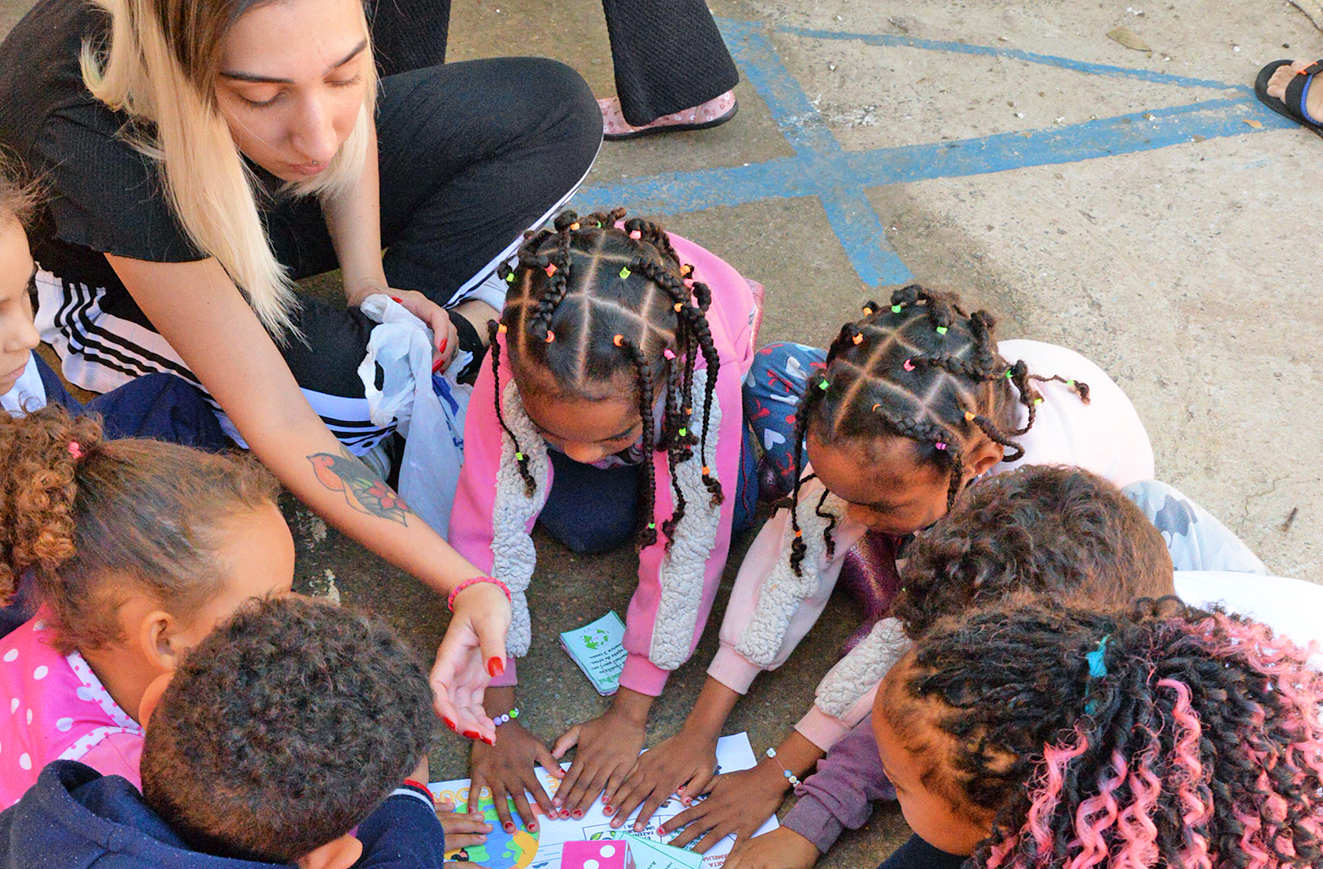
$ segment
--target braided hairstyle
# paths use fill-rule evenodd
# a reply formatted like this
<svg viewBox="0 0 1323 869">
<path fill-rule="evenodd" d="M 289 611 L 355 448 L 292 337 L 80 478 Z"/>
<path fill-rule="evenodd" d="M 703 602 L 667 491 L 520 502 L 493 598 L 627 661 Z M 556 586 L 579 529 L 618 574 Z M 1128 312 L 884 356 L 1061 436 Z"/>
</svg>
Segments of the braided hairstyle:
<svg viewBox="0 0 1323 869">
<path fill-rule="evenodd" d="M 804 443 L 810 427 L 828 443 L 839 439 L 899 436 L 916 442 L 920 464 L 935 464 L 949 471 L 948 510 L 963 486 L 966 460 L 983 436 L 1013 452 L 1004 461 L 1018 461 L 1025 453 L 1014 438 L 1031 430 L 1041 398 L 1032 381 L 1056 380 L 1066 383 L 1088 404 L 1090 388 L 1082 382 L 1031 375 L 1022 360 L 1009 365 L 996 351 L 994 316 L 982 310 L 967 315 L 954 294 L 928 290 L 916 284 L 894 291 L 889 308 L 866 302 L 863 320 L 845 324 L 829 348 L 825 369 L 811 377 L 795 417 L 795 484 L 791 499 L 791 521 L 796 534 L 789 558 L 797 576 L 806 550 L 794 508 L 798 503 L 804 464 Z M 1028 410 L 1025 427 L 1017 428 L 1017 403 Z M 825 531 L 829 557 L 833 550 L 834 518 Z M 820 515 L 826 492 L 817 506 Z"/>
<path fill-rule="evenodd" d="M 991 835 L 978 845 L 970 861 L 979 869 L 1060 869 L 1083 867 L 1234 867 L 1238 869 L 1299 869 L 1323 865 L 1323 725 L 1319 717 L 1323 677 L 1304 662 L 1306 652 L 1260 623 L 1219 612 L 1199 612 L 1168 598 L 1141 602 L 1128 616 L 1029 608 L 982 611 L 961 624 L 940 626 L 887 678 L 876 708 L 909 751 L 941 753 L 934 789 L 973 815 L 991 816 Z"/>
<path fill-rule="evenodd" d="M 507 332 L 507 351 L 522 368 L 548 372 L 563 393 L 589 399 L 599 397 L 602 386 L 623 372 L 631 378 L 642 424 L 643 482 L 640 493 L 637 545 L 641 549 L 658 541 L 655 514 L 656 481 L 651 456 L 657 450 L 666 451 L 676 509 L 661 529 L 669 542 L 688 507 L 675 473 L 677 465 L 692 458 L 696 448 L 702 468 L 701 478 L 714 506 L 724 499 L 721 484 L 710 471 L 708 455 L 709 423 L 720 364 L 706 316 L 712 293 L 680 259 L 661 227 L 635 217 L 616 227 L 625 215 L 624 208 L 580 217 L 573 211 L 564 211 L 554 220 L 554 228 L 527 235 L 514 269 L 502 268 L 499 275 L 511 285 L 500 323 L 490 323 L 492 378 L 499 384 L 500 347 L 495 339 L 497 332 Z M 499 392 L 495 398 L 497 418 L 514 445 L 519 472 L 530 497 L 536 488 L 527 456 L 503 417 Z M 699 432 L 691 428 L 694 371 L 700 356 L 706 365 L 703 423 Z M 653 427 L 655 400 L 660 395 L 664 399 L 660 434 Z"/>
</svg>

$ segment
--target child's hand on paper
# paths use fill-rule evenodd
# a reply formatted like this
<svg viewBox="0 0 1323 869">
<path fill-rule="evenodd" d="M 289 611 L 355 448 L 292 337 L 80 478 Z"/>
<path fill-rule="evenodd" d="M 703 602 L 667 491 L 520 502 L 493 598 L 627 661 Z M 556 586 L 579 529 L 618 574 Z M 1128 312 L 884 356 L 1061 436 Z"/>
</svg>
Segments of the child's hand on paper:
<svg viewBox="0 0 1323 869">
<path fill-rule="evenodd" d="M 580 818 L 602 792 L 613 793 L 636 763 L 646 738 L 647 717 L 653 698 L 622 687 L 616 694 L 608 711 L 599 717 L 574 726 L 557 740 L 552 755 L 560 760 L 571 747 L 577 747 L 574 761 L 558 789 L 554 803 L 575 818 Z"/>
<path fill-rule="evenodd" d="M 548 817 L 558 818 L 558 811 L 544 789 L 534 769 L 535 764 L 541 764 L 554 776 L 564 775 L 559 766 L 543 744 L 516 721 L 512 720 L 500 725 L 494 746 L 478 741 L 473 742 L 471 760 L 470 807 L 476 803 L 484 787 L 490 788 L 499 820 L 506 832 L 513 832 L 516 828 L 510 813 L 507 797 L 514 801 L 516 809 L 526 828 L 535 833 L 539 826 L 526 794 L 531 793 Z"/>
<path fill-rule="evenodd" d="M 811 869 L 821 855 L 814 844 L 802 835 L 782 825 L 770 832 L 737 843 L 726 859 L 723 869 Z"/>
<path fill-rule="evenodd" d="M 613 795 L 608 789 L 603 800 L 614 809 L 611 827 L 620 828 L 641 803 L 642 809 L 633 826 L 634 831 L 642 831 L 654 813 L 675 793 L 687 807 L 692 801 L 692 796 L 703 792 L 715 773 L 717 738 L 687 725 L 682 730 L 639 757 L 632 771 Z"/>
<path fill-rule="evenodd" d="M 704 853 L 728 835 L 735 834 L 737 843 L 752 836 L 761 825 L 777 811 L 789 786 L 779 767 L 768 759 L 751 769 L 722 774 L 713 779 L 708 789 L 710 795 L 662 825 L 657 832 L 664 835 L 684 827 L 683 833 L 667 843 L 677 847 L 684 847 L 698 839 L 693 851 Z"/>
<path fill-rule="evenodd" d="M 486 834 L 492 831 L 492 824 L 485 822 L 482 811 L 473 811 L 465 813 L 457 812 L 454 804 L 448 801 L 443 801 L 436 806 L 436 814 L 442 825 L 445 836 L 446 851 L 484 844 L 487 839 Z"/>
</svg>

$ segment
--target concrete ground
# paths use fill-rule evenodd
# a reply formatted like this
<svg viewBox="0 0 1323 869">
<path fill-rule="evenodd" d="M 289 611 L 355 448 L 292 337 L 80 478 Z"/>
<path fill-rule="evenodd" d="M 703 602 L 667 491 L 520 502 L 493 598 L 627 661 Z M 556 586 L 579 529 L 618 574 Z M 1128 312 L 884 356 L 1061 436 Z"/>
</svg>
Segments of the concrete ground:
<svg viewBox="0 0 1323 869">
<path fill-rule="evenodd" d="M 1146 0 L 963 2 L 948 0 L 713 0 L 714 10 L 743 74 L 738 118 L 714 130 L 607 145 L 580 198 L 582 206 L 623 205 L 653 216 L 722 255 L 768 288 L 764 339 L 825 343 L 864 300 L 911 278 L 952 288 L 1001 315 L 1000 334 L 1070 345 L 1101 364 L 1132 397 L 1152 436 L 1159 476 L 1185 490 L 1231 526 L 1280 574 L 1323 582 L 1323 411 L 1318 364 L 1323 317 L 1316 299 L 1318 186 L 1309 174 L 1323 155 L 1323 142 L 1259 106 L 1249 88 L 1260 65 L 1280 57 L 1323 57 L 1323 36 L 1284 0 L 1153 2 Z M 530 593 L 535 637 L 521 700 L 529 726 L 550 742 L 569 725 L 606 707 L 557 647 L 556 633 L 625 606 L 635 582 L 631 553 L 578 558 L 546 539 L 539 541 L 541 576 Z M 599 95 L 614 93 L 605 27 L 596 0 L 455 0 L 450 60 L 525 53 L 560 58 L 582 72 Z M 400 626 L 423 653 L 433 650 L 446 624 L 443 604 L 407 578 L 290 504 L 300 551 L 300 585 L 374 607 Z M 757 748 L 774 743 L 811 700 L 813 687 L 858 616 L 850 603 L 837 601 L 787 668 L 762 678 L 732 717 L 729 731 L 747 730 Z M 873 867 L 906 833 L 898 812 L 887 806 L 820 863 L 825 867 Z M 715 646 L 716 618 L 705 642 L 655 707 L 650 745 L 676 731 L 697 694 Z M 449 735 L 432 757 L 434 778 L 463 775 L 466 747 Z M 30 0 L 0 0 L 0 33 L 30 5 Z M 1122 25 L 1152 50 L 1127 48 L 1107 34 Z M 733 551 L 718 615 L 747 538 Z"/>
</svg>

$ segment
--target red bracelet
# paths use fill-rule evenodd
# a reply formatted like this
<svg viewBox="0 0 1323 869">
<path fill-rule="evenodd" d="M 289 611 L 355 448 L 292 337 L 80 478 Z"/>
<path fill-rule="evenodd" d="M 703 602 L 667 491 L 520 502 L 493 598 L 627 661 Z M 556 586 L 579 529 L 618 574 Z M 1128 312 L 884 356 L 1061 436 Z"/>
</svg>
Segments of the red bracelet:
<svg viewBox="0 0 1323 869">
<path fill-rule="evenodd" d="M 479 583 L 491 583 L 497 585 L 504 593 L 508 602 L 512 602 L 511 592 L 505 583 L 493 577 L 487 576 L 478 576 L 463 581 L 454 588 L 449 594 L 447 600 L 447 606 L 449 610 L 453 612 L 453 606 L 454 600 L 458 593 L 471 585 Z"/>
</svg>

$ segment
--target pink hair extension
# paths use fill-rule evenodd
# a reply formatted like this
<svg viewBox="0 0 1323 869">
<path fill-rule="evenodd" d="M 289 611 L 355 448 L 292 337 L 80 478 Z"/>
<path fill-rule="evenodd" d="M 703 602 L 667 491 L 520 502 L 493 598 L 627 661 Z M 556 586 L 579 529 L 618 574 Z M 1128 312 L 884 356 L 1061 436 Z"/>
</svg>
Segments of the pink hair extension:
<svg viewBox="0 0 1323 869">
<path fill-rule="evenodd" d="M 1002 840 L 991 847 L 985 865 L 984 869 L 1000 869 L 1007 856 L 1012 852 L 1018 842 L 1018 837 L 1007 837 Z"/>
<path fill-rule="evenodd" d="M 1172 714 L 1176 731 L 1176 739 L 1172 759 L 1174 767 L 1179 773 L 1174 776 L 1177 796 L 1184 809 L 1182 819 L 1186 827 L 1186 846 L 1181 855 L 1181 869 L 1212 869 L 1207 840 L 1196 828 L 1205 825 L 1212 815 L 1212 806 L 1205 802 L 1198 790 L 1202 787 L 1206 789 L 1212 771 L 1205 769 L 1199 753 L 1202 725 L 1191 704 L 1191 693 L 1187 685 L 1172 678 L 1158 680 L 1157 685 L 1172 690 L 1176 696 Z"/>
<path fill-rule="evenodd" d="M 1029 834 L 1037 845 L 1040 865 L 1050 857 L 1053 844 L 1053 837 L 1047 822 L 1059 804 L 1064 778 L 1064 771 L 1071 761 L 1085 753 L 1089 746 L 1087 735 L 1078 723 L 1074 729 L 1076 740 L 1074 745 L 1054 745 L 1045 747 L 1043 762 L 1044 769 L 1040 781 L 1031 794 L 1031 803 L 1021 835 Z"/>
<path fill-rule="evenodd" d="M 1152 818 L 1153 809 L 1157 806 L 1161 791 L 1161 780 L 1152 769 L 1153 762 L 1158 756 L 1158 745 L 1155 739 L 1132 765 L 1128 783 L 1132 796 L 1132 801 L 1122 812 L 1118 820 L 1118 831 L 1124 844 L 1117 854 L 1113 865 L 1114 869 L 1148 869 L 1156 864 L 1159 854 L 1157 843 L 1157 828 Z"/>
<path fill-rule="evenodd" d="M 1124 757 L 1115 750 L 1110 758 L 1114 775 L 1101 774 L 1099 778 L 1099 794 L 1082 800 L 1076 811 L 1074 828 L 1081 850 L 1067 865 L 1067 869 L 1087 869 L 1106 864 L 1110 855 L 1110 847 L 1104 832 L 1113 828 L 1121 812 L 1114 793 L 1127 778 L 1128 766 Z"/>
</svg>

